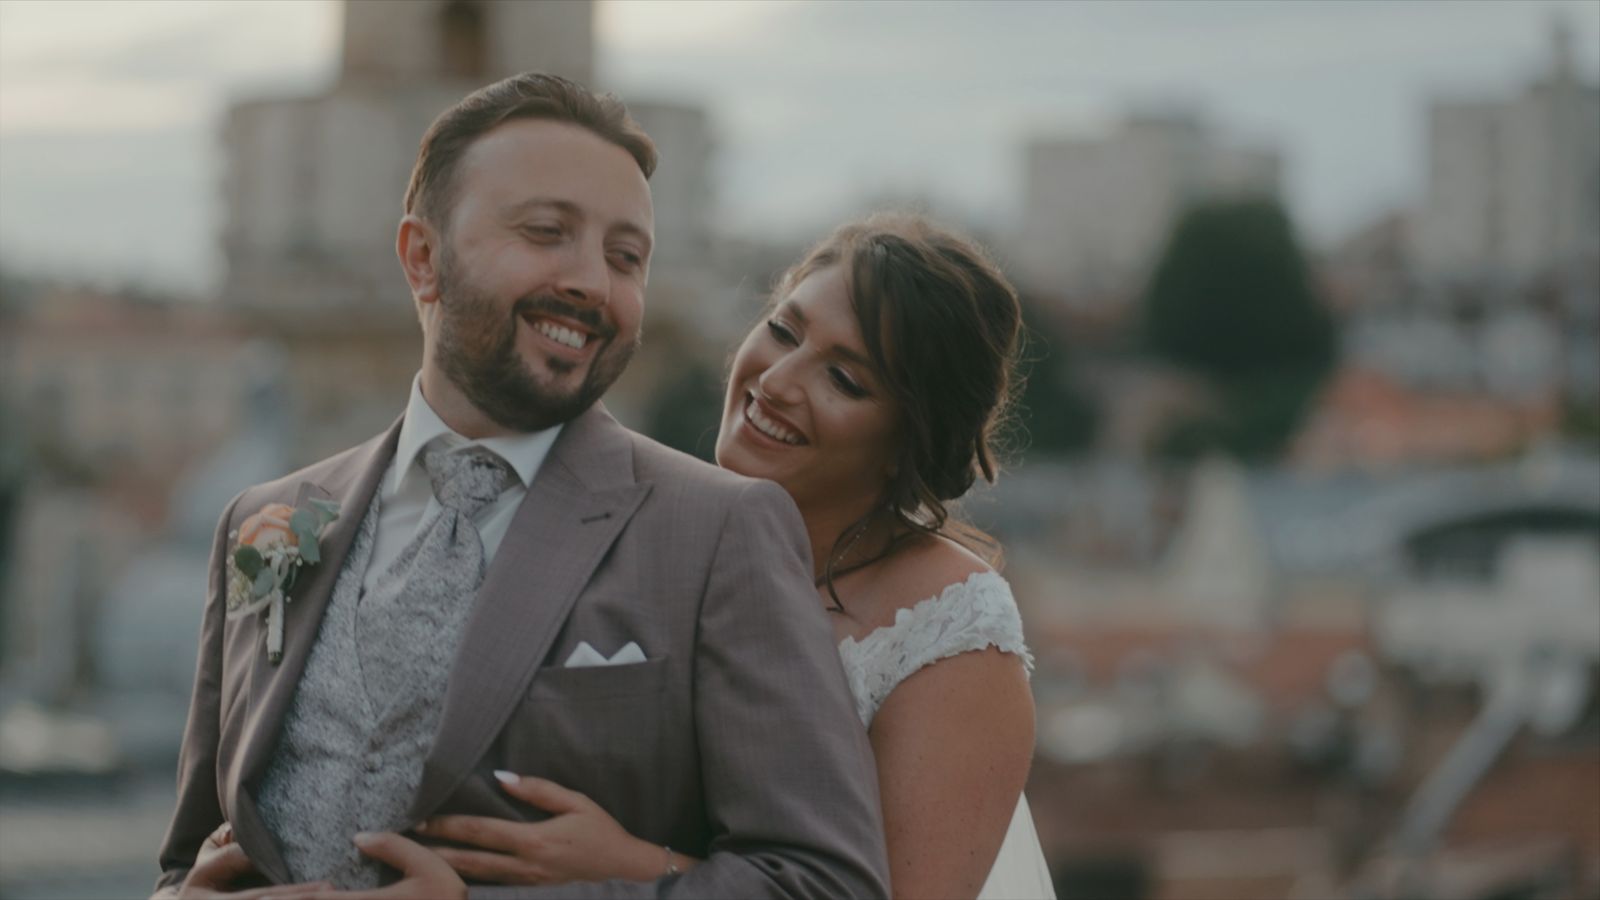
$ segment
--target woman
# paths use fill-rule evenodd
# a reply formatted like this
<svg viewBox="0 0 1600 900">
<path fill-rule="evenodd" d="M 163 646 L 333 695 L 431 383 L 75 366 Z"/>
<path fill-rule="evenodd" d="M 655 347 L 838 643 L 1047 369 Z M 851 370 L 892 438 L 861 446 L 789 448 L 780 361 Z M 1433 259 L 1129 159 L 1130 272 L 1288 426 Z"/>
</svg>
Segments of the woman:
<svg viewBox="0 0 1600 900">
<path fill-rule="evenodd" d="M 991 482 L 997 474 L 992 439 L 1010 392 L 1020 321 L 1015 291 L 977 247 L 916 217 L 882 216 L 839 228 L 782 278 L 766 318 L 748 336 L 733 358 L 717 451 L 718 464 L 743 474 L 777 481 L 794 496 L 814 548 L 819 598 L 831 615 L 859 715 L 868 729 L 878 769 L 893 890 L 902 897 L 1052 897 L 1053 893 L 1022 791 L 1031 757 L 1034 715 L 1026 678 L 1031 662 L 1008 586 L 990 565 L 992 541 L 949 517 L 945 504 L 962 496 L 980 474 Z M 612 878 L 653 879 L 696 861 L 632 837 L 588 798 L 541 779 L 497 773 L 510 793 L 555 815 L 534 824 L 445 816 L 423 823 L 423 833 L 480 849 L 440 849 L 463 878 L 491 881 L 547 883 Z"/>
</svg>

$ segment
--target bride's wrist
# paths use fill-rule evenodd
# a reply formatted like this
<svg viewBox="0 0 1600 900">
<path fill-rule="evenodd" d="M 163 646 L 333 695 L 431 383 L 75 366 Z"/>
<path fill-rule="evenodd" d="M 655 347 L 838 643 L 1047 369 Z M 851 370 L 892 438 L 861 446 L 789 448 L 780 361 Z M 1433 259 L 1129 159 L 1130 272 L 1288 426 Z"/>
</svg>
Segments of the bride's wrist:
<svg viewBox="0 0 1600 900">
<path fill-rule="evenodd" d="M 665 864 L 665 850 L 661 845 L 653 844 L 635 837 L 629 853 L 629 867 L 632 873 L 632 879 L 639 881 L 653 881 L 665 876 L 667 872 Z"/>
</svg>

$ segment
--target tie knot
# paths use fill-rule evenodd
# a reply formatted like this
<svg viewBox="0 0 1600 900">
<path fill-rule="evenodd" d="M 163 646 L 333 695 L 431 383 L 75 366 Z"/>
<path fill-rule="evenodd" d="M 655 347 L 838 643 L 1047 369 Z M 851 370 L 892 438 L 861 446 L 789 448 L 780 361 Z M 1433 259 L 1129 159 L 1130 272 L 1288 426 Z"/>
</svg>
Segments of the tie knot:
<svg viewBox="0 0 1600 900">
<path fill-rule="evenodd" d="M 442 505 L 470 517 L 495 500 L 518 476 L 501 457 L 483 447 L 472 447 L 455 453 L 444 447 L 434 447 L 424 452 L 422 462 L 431 480 L 434 495 Z"/>
</svg>

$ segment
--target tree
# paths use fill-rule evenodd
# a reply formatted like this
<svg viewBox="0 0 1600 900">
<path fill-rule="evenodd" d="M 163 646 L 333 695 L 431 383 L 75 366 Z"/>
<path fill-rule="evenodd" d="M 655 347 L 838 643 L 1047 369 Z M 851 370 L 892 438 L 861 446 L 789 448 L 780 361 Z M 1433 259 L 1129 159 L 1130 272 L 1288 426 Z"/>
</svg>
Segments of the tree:
<svg viewBox="0 0 1600 900">
<path fill-rule="evenodd" d="M 1192 208 L 1176 224 L 1144 298 L 1143 338 L 1149 352 L 1208 381 L 1223 401 L 1215 417 L 1176 423 L 1158 452 L 1183 457 L 1220 449 L 1249 460 L 1276 456 L 1297 429 L 1309 403 L 1335 363 L 1338 337 L 1332 316 L 1316 296 L 1308 269 L 1287 216 L 1278 204 L 1266 199 L 1209 203 Z"/>
<path fill-rule="evenodd" d="M 27 467 L 23 458 L 26 448 L 14 429 L 0 433 L 0 664 L 8 663 L 8 651 L 12 645 L 9 627 L 15 620 L 14 612 L 10 607 L 16 603 L 12 582 L 15 544 L 21 523 L 19 517 Z M 20 412 L 0 398 L 0 413 L 7 422 L 20 422 Z"/>
<path fill-rule="evenodd" d="M 694 359 L 684 356 L 675 367 L 676 375 L 662 385 L 651 399 L 645 432 L 662 443 L 710 462 L 713 458 L 724 398 L 722 379 L 716 371 Z"/>
<path fill-rule="evenodd" d="M 1032 457 L 1073 455 L 1085 451 L 1092 445 L 1098 423 L 1098 411 L 1093 401 L 1079 383 L 1068 361 L 1065 342 L 1034 302 L 1024 298 L 1022 305 L 1023 321 L 1022 350 L 1018 373 L 1023 385 L 1016 401 L 1015 419 L 1025 433 L 1026 455 Z"/>
</svg>

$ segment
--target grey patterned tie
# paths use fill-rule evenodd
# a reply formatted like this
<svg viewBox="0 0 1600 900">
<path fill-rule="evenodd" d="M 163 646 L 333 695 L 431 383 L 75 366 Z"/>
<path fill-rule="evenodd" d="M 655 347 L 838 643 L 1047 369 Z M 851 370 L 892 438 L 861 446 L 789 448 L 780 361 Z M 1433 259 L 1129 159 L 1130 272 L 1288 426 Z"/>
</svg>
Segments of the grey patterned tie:
<svg viewBox="0 0 1600 900">
<path fill-rule="evenodd" d="M 439 689 L 433 678 L 447 672 L 486 569 L 483 541 L 473 517 L 493 502 L 518 478 L 506 461 L 481 446 L 455 452 L 436 444 L 423 452 L 422 459 L 441 512 L 417 535 L 359 604 L 356 619 L 358 657 L 370 710 L 380 718 L 379 727 L 388 727 L 428 706 L 417 702 L 419 693 Z"/>
</svg>

